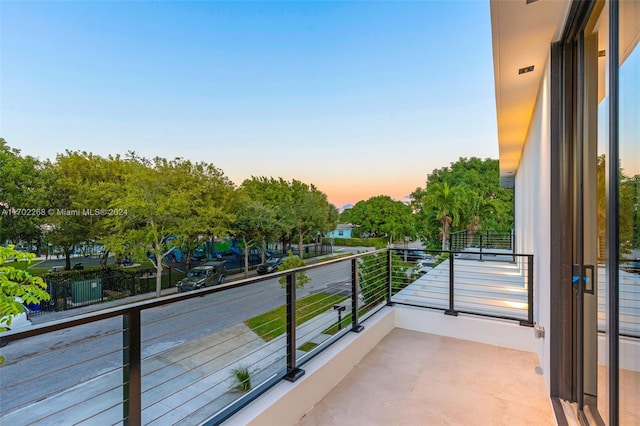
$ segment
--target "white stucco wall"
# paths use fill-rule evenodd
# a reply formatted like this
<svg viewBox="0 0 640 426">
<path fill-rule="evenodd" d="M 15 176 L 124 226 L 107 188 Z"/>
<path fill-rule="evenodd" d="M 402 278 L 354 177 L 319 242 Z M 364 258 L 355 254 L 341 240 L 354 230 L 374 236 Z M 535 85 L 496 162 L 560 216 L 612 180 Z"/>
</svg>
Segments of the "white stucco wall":
<svg viewBox="0 0 640 426">
<path fill-rule="evenodd" d="M 515 181 L 515 220 L 517 253 L 534 254 L 534 321 L 545 329 L 548 334 L 550 327 L 550 215 L 550 181 L 551 177 L 550 162 L 550 60 L 548 57 L 539 89 L 535 108 L 532 116 Z M 548 335 L 538 341 L 538 352 L 543 369 L 547 390 L 550 389 L 549 375 L 550 367 L 550 353 Z"/>
</svg>

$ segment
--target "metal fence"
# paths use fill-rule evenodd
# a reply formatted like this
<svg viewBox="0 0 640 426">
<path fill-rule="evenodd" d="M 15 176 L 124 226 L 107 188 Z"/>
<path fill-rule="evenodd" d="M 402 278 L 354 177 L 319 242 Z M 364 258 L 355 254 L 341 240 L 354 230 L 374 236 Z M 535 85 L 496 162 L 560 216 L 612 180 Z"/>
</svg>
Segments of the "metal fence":
<svg viewBox="0 0 640 426">
<path fill-rule="evenodd" d="M 305 363 L 347 333 L 360 331 L 370 316 L 389 303 L 400 303 L 402 292 L 420 281 L 417 265 L 432 262 L 434 271 L 448 261 L 459 269 L 455 254 L 432 253 L 424 258 L 414 258 L 402 251 L 386 249 L 328 261 L 296 269 L 110 309 L 35 326 L 26 331 L 8 333 L 0 337 L 0 343 L 9 343 L 3 350 L 6 361 L 2 368 L 0 424 L 202 424 L 219 424 L 281 380 L 296 381 L 303 373 Z M 458 284 L 453 281 L 448 313 L 460 312 L 458 304 L 461 297 L 455 288 Z"/>
<path fill-rule="evenodd" d="M 47 285 L 47 291 L 51 297 L 49 301 L 28 305 L 32 315 L 38 315 L 50 312 L 56 312 L 128 297 L 140 294 L 156 291 L 156 269 L 140 269 L 127 271 L 118 269 L 97 269 L 95 270 L 76 270 L 51 273 L 41 276 Z M 162 274 L 162 288 L 168 288 L 174 285 L 177 277 L 175 271 L 171 268 L 164 268 Z"/>
</svg>

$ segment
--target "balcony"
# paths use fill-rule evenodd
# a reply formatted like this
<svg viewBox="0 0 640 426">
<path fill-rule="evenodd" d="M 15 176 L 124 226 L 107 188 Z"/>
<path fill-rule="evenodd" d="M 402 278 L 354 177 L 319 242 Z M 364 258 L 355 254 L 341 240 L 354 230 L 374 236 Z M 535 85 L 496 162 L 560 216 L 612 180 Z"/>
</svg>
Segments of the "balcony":
<svg viewBox="0 0 640 426">
<path fill-rule="evenodd" d="M 306 365 L 307 374 L 296 383 L 282 383 L 225 423 L 231 425 L 257 424 L 340 425 L 347 421 L 351 424 L 388 425 L 443 424 L 514 424 L 555 425 L 555 420 L 536 354 L 528 351 L 418 331 L 412 328 L 430 319 L 433 314 L 411 307 L 394 306 L 384 309 L 368 322 L 362 334 L 351 336 Z M 517 324 L 488 324 L 494 320 L 481 320 L 474 326 L 473 319 L 461 327 L 480 332 L 484 326 L 496 333 L 518 334 Z M 462 319 L 440 316 L 443 323 L 453 323 Z M 514 340 L 524 343 L 531 333 L 525 333 Z"/>
<path fill-rule="evenodd" d="M 328 261 L 293 270 L 55 321 L 21 332 L 3 336 L 5 364 L 2 368 L 0 422 L 4 424 L 189 424 L 247 423 L 266 424 L 279 417 L 278 424 L 293 424 L 324 398 L 350 399 L 339 396 L 342 388 L 368 389 L 354 402 L 364 419 L 383 407 L 394 407 L 400 420 L 424 408 L 426 418 L 456 419 L 475 411 L 469 404 L 480 403 L 477 413 L 489 421 L 516 414 L 510 407 L 526 409 L 548 420 L 552 414 L 535 352 L 537 345 L 532 328 L 532 256 L 485 252 L 481 262 L 468 253 L 430 252 L 428 258 L 434 260 L 426 272 L 402 250 L 382 250 Z M 328 408 L 336 404 L 324 400 L 301 421 L 303 425 L 342 415 Z M 244 388 L 236 373 L 244 368 L 251 382 Z M 312 280 L 298 289 L 302 271 Z M 392 401 L 409 401 L 405 408 Z M 459 404 L 443 404 L 440 397 Z M 332 390 L 346 375 L 348 379 Z"/>
</svg>

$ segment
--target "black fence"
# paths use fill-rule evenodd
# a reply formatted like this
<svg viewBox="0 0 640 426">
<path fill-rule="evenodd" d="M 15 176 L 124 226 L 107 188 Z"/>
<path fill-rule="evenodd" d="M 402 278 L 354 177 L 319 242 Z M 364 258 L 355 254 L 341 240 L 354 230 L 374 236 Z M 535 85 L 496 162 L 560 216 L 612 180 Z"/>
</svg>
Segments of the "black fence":
<svg viewBox="0 0 640 426">
<path fill-rule="evenodd" d="M 32 304 L 28 305 L 32 315 L 37 315 L 49 312 L 55 312 L 120 299 L 139 294 L 154 292 L 156 288 L 156 270 L 149 268 L 128 271 L 117 269 L 83 270 L 64 271 L 51 273 L 41 276 L 47 285 L 47 290 L 51 299 L 36 305 Z M 164 268 L 162 274 L 162 289 L 171 288 L 179 278 L 173 268 Z"/>
</svg>

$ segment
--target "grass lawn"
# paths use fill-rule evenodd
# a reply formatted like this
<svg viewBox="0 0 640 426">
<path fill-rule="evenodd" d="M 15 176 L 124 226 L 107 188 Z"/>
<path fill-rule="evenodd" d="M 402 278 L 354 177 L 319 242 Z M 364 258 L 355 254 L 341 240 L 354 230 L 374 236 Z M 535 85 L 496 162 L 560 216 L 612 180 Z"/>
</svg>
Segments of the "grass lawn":
<svg viewBox="0 0 640 426">
<path fill-rule="evenodd" d="M 19 270 L 26 270 L 30 266 L 36 265 L 41 262 L 39 261 L 33 261 L 30 263 L 27 261 L 19 261 L 9 260 L 4 263 L 4 266 L 7 266 L 12 267 Z"/>
<path fill-rule="evenodd" d="M 273 310 L 261 315 L 245 321 L 245 323 L 265 341 L 269 341 L 277 337 L 286 333 L 286 304 Z M 326 294 L 327 293 L 316 293 L 297 300 L 296 325 L 300 325 L 316 316 L 330 309 L 347 298 L 346 296 Z"/>
<path fill-rule="evenodd" d="M 298 347 L 298 350 L 305 351 L 303 352 L 308 352 L 318 346 L 318 344 L 313 342 L 307 342 Z"/>
</svg>

